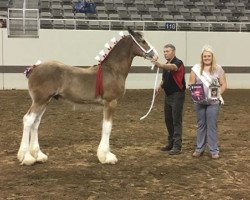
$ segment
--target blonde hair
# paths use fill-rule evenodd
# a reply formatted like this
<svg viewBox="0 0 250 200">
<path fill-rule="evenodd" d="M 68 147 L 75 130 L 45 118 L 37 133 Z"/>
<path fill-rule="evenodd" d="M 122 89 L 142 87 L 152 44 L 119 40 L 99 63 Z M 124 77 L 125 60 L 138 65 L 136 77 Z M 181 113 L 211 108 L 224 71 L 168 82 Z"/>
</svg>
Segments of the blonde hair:
<svg viewBox="0 0 250 200">
<path fill-rule="evenodd" d="M 202 49 L 200 64 L 201 68 L 200 74 L 201 72 L 201 75 L 204 69 L 203 56 L 204 52 L 210 52 L 212 55 L 212 61 L 210 71 L 211 75 L 212 74 L 216 71 L 217 67 L 216 58 L 215 60 L 214 52 L 211 46 L 209 45 L 205 45 Z"/>
</svg>

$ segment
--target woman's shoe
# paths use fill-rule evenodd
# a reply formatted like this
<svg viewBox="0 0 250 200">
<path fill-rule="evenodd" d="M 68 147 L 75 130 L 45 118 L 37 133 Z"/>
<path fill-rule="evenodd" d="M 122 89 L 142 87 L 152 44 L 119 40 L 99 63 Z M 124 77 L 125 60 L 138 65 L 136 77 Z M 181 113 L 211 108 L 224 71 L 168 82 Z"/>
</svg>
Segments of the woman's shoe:
<svg viewBox="0 0 250 200">
<path fill-rule="evenodd" d="M 198 157 L 202 156 L 203 152 L 199 152 L 195 151 L 194 152 L 192 155 L 194 157 Z"/>
<path fill-rule="evenodd" d="M 212 158 L 214 159 L 218 159 L 219 158 L 219 154 L 212 154 Z"/>
</svg>

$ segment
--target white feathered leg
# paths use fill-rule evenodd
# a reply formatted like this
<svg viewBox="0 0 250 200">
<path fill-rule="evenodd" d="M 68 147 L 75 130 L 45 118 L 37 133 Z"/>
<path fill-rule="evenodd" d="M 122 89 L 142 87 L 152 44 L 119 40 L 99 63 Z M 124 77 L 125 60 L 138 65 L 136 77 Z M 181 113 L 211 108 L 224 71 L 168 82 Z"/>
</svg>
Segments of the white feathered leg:
<svg viewBox="0 0 250 200">
<path fill-rule="evenodd" d="M 110 152 L 109 144 L 109 140 L 112 127 L 112 122 L 107 121 L 103 121 L 102 132 L 102 137 L 98 148 L 97 153 L 98 158 L 101 163 L 107 163 L 114 164 L 118 161 L 116 157 L 113 153 Z"/>
<path fill-rule="evenodd" d="M 21 163 L 21 165 L 31 165 L 35 163 L 36 159 L 30 154 L 29 147 L 30 132 L 31 128 L 36 120 L 37 114 L 33 113 L 28 113 L 24 116 L 23 121 L 23 134 L 20 147 L 17 155 L 18 159 Z"/>
<path fill-rule="evenodd" d="M 114 102 L 107 103 L 104 108 L 104 116 L 102 128 L 102 137 L 97 151 L 97 155 L 100 162 L 103 163 L 115 164 L 118 160 L 114 154 L 110 152 L 109 141 L 112 128 L 112 119 L 115 107 L 116 107 L 116 101 L 112 101 Z"/>
<path fill-rule="evenodd" d="M 38 138 L 38 128 L 40 124 L 41 120 L 42 117 L 45 111 L 45 109 L 44 109 L 39 116 L 35 121 L 33 126 L 31 128 L 30 146 L 31 147 L 29 147 L 31 155 L 35 158 L 37 162 L 46 162 L 48 158 L 48 156 L 43 153 L 40 149 Z"/>
</svg>

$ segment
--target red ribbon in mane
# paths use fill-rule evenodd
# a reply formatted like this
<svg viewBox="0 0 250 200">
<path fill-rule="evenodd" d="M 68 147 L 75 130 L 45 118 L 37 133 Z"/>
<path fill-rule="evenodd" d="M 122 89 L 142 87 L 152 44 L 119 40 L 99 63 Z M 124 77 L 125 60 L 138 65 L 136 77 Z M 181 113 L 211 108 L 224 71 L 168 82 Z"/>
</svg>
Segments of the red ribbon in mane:
<svg viewBox="0 0 250 200">
<path fill-rule="evenodd" d="M 103 94 L 103 72 L 101 64 L 100 63 L 96 76 L 96 97 L 104 95 Z"/>
</svg>

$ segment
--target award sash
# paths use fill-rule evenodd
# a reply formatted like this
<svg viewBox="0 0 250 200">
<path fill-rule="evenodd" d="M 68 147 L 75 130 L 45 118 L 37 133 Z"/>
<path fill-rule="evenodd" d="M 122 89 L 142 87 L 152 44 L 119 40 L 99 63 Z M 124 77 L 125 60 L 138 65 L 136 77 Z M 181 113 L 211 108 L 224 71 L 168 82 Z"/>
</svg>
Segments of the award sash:
<svg viewBox="0 0 250 200">
<path fill-rule="evenodd" d="M 201 69 L 199 64 L 197 64 L 192 67 L 192 70 L 196 75 L 202 82 L 207 88 L 209 88 L 208 98 L 213 100 L 218 99 L 222 103 L 220 104 L 224 104 L 224 101 L 219 91 L 219 86 L 213 86 L 213 81 L 208 74 L 204 71 L 203 71 L 201 75 L 200 71 Z"/>
</svg>

